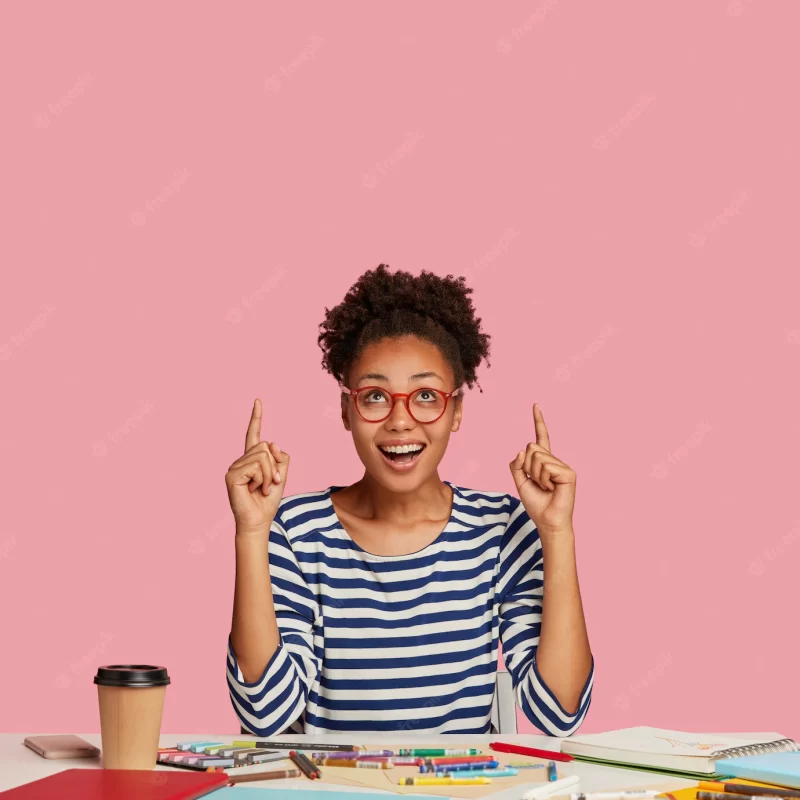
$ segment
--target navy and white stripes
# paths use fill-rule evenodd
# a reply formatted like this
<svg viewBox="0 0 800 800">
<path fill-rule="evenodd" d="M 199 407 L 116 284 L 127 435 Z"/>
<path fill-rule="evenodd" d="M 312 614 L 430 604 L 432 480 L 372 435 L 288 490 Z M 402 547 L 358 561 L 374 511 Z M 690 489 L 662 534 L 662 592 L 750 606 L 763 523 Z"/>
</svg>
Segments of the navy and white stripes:
<svg viewBox="0 0 800 800">
<path fill-rule="evenodd" d="M 585 685 L 577 713 L 567 714 L 543 681 L 535 665 L 543 598 L 542 556 L 538 533 L 520 501 L 512 495 L 463 489 L 448 483 L 453 490 L 453 512 L 441 535 L 431 545 L 409 556 L 377 556 L 365 552 L 348 537 L 336 515 L 329 495 L 340 487 L 283 498 L 271 529 L 269 545 L 270 572 L 281 643 L 258 681 L 245 683 L 229 641 L 227 679 L 232 703 L 243 725 L 256 735 L 269 736 L 286 730 L 309 733 L 409 731 L 423 733 L 488 733 L 500 641 L 518 703 L 532 723 L 548 735 L 567 736 L 579 728 L 590 704 L 594 665 Z"/>
</svg>

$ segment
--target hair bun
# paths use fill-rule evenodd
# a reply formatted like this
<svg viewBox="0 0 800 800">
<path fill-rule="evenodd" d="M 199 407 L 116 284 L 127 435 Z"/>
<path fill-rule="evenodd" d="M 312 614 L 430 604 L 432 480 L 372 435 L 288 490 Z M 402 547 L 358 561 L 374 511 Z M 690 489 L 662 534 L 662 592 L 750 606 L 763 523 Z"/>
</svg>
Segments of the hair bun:
<svg viewBox="0 0 800 800">
<path fill-rule="evenodd" d="M 490 337 L 482 331 L 470 297 L 473 290 L 467 286 L 465 278 L 450 274 L 443 278 L 425 270 L 417 277 L 406 271 L 389 272 L 388 264 L 380 264 L 376 269 L 366 271 L 348 291 L 343 301 L 332 309 L 326 308 L 326 316 L 320 327 L 318 342 L 323 352 L 322 366 L 339 381 L 344 381 L 347 369 L 367 344 L 386 338 L 408 335 L 416 335 L 438 346 L 453 368 L 457 387 L 465 382 L 470 388 L 477 381 L 476 370 L 483 359 L 488 362 Z"/>
</svg>

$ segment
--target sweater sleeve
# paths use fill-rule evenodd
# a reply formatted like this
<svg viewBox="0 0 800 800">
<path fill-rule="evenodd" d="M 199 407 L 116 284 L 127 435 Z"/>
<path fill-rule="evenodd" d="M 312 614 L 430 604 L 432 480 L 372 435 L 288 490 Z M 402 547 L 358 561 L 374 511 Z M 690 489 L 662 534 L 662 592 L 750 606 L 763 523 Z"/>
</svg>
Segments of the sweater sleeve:
<svg viewBox="0 0 800 800">
<path fill-rule="evenodd" d="M 269 539 L 269 565 L 274 605 L 280 636 L 279 645 L 259 679 L 252 683 L 245 683 L 229 638 L 228 642 L 227 681 L 232 704 L 243 726 L 257 736 L 271 736 L 282 732 L 302 717 L 311 691 L 318 678 L 323 650 L 321 618 L 318 602 L 305 580 L 285 530 L 276 517 L 272 524 Z"/>
<path fill-rule="evenodd" d="M 531 722 L 545 734 L 562 737 L 574 733 L 582 723 L 590 704 L 594 670 L 594 659 L 575 714 L 568 713 L 544 681 L 537 667 L 536 657 L 541 628 L 544 587 L 543 556 L 537 529 L 519 500 L 510 495 L 512 505 L 506 530 L 502 540 L 498 583 L 500 635 L 505 663 L 511 676 L 517 703 Z"/>
</svg>

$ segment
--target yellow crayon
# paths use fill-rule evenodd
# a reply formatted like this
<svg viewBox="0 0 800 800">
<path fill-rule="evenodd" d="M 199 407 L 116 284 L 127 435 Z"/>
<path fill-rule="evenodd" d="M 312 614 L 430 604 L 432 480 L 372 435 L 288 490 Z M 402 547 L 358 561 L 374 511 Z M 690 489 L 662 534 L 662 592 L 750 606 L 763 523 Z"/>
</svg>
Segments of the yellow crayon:
<svg viewBox="0 0 800 800">
<path fill-rule="evenodd" d="M 408 777 L 400 780 L 399 785 L 418 785 L 422 786 L 426 785 L 435 786 L 458 785 L 483 785 L 492 783 L 492 779 L 487 777 L 458 778 L 450 777 Z"/>
</svg>

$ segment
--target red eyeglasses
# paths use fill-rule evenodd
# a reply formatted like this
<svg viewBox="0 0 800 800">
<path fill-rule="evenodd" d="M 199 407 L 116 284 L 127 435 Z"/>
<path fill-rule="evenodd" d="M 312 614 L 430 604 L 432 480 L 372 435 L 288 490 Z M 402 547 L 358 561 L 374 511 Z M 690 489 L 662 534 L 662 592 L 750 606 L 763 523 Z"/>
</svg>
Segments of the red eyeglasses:
<svg viewBox="0 0 800 800">
<path fill-rule="evenodd" d="M 386 389 L 375 386 L 368 386 L 357 389 L 350 389 L 340 384 L 343 394 L 353 396 L 358 414 L 364 421 L 377 423 L 385 420 L 392 414 L 396 400 L 401 397 L 412 420 L 422 424 L 429 424 L 441 418 L 445 411 L 450 398 L 462 393 L 461 387 L 450 392 L 429 388 L 420 388 L 411 393 L 390 393 Z"/>
</svg>

